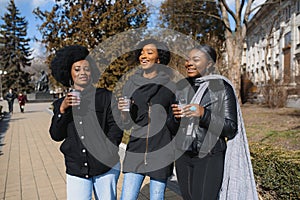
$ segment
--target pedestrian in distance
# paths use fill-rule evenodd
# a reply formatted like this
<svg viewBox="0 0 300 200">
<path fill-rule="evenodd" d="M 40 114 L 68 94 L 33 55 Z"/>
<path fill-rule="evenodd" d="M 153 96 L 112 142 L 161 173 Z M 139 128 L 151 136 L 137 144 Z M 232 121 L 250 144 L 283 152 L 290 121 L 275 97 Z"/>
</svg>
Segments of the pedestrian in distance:
<svg viewBox="0 0 300 200">
<path fill-rule="evenodd" d="M 120 162 L 118 152 L 118 147 L 121 141 L 123 133 L 116 124 L 113 118 L 111 110 L 111 92 L 103 88 L 95 88 L 93 84 L 97 82 L 100 74 L 95 62 L 90 56 L 87 48 L 79 45 L 71 45 L 58 50 L 55 56 L 51 63 L 52 76 L 63 85 L 72 89 L 65 97 L 60 98 L 53 103 L 53 115 L 50 128 L 50 134 L 52 139 L 56 141 L 63 141 L 60 148 L 65 158 L 67 189 L 67 200 L 81 200 L 92 199 L 92 194 L 94 193 L 95 198 L 101 200 L 115 200 L 117 196 L 117 183 L 120 172 Z"/>
<path fill-rule="evenodd" d="M 25 105 L 27 101 L 28 103 L 27 95 L 21 92 L 20 92 L 17 98 L 18 100 L 19 105 L 21 113 L 24 113 Z"/>
<path fill-rule="evenodd" d="M 13 109 L 14 101 L 16 98 L 16 94 L 13 90 L 11 87 L 5 97 L 5 101 L 6 99 L 8 103 L 9 113 L 12 114 L 13 114 Z"/>
<path fill-rule="evenodd" d="M 178 81 L 176 95 L 179 103 L 172 105 L 173 113 L 175 117 L 180 123 L 180 127 L 176 137 L 176 153 L 179 157 L 176 161 L 176 167 L 177 177 L 182 196 L 184 200 L 250 199 L 257 199 L 257 195 L 250 157 L 249 149 L 241 112 L 239 104 L 233 87 L 229 80 L 224 77 L 217 74 L 215 66 L 217 56 L 216 52 L 212 47 L 205 45 L 200 45 L 191 49 L 188 54 L 185 65 L 188 78 Z"/>
<path fill-rule="evenodd" d="M 136 60 L 139 64 L 139 68 L 125 83 L 122 90 L 123 97 L 119 97 L 118 106 L 121 118 L 121 124 L 124 129 L 131 130 L 130 138 L 127 145 L 125 157 L 123 163 L 123 168 L 124 178 L 122 188 L 121 200 L 137 200 L 143 180 L 146 176 L 150 176 L 150 200 L 160 200 L 164 198 L 167 180 L 172 174 L 174 158 L 174 151 L 170 151 L 168 155 L 163 155 L 163 152 L 154 157 L 154 152 L 158 152 L 170 143 L 172 136 L 173 119 L 171 107 L 175 100 L 175 85 L 171 80 L 166 67 L 170 60 L 170 53 L 168 48 L 165 44 L 154 39 L 147 39 L 137 43 Z M 170 162 L 160 166 L 165 160 L 170 160 Z"/>
</svg>

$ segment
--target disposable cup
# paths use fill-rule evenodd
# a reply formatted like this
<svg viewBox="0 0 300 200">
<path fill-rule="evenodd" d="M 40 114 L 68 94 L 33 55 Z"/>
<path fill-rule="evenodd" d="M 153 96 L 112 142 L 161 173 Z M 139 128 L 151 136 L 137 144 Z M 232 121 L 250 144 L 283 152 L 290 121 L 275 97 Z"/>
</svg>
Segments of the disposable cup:
<svg viewBox="0 0 300 200">
<path fill-rule="evenodd" d="M 81 91 L 77 90 L 74 89 L 70 92 L 72 96 L 75 96 L 79 101 L 80 99 L 80 92 Z"/>
<path fill-rule="evenodd" d="M 127 105 L 123 107 L 122 111 L 129 111 L 130 109 L 130 101 L 131 103 L 130 97 L 129 99 L 126 95 L 125 97 L 124 95 L 123 100 L 126 104 Z"/>
</svg>

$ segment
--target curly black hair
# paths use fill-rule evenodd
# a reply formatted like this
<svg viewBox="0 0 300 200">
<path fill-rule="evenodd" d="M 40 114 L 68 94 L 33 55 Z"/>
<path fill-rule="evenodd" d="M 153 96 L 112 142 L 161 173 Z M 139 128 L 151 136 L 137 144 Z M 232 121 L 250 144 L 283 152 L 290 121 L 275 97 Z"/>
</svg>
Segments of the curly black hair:
<svg viewBox="0 0 300 200">
<path fill-rule="evenodd" d="M 138 43 L 137 46 L 135 53 L 135 57 L 137 62 L 139 62 L 139 57 L 141 54 L 142 50 L 144 46 L 149 44 L 153 44 L 155 45 L 157 49 L 160 62 L 160 64 L 167 65 L 170 61 L 170 57 L 171 57 L 169 49 L 165 43 L 158 41 L 155 39 L 147 39 Z"/>
<path fill-rule="evenodd" d="M 60 82 L 62 84 L 67 87 L 70 87 L 73 81 L 71 75 L 71 70 L 73 63 L 74 63 L 81 60 L 86 60 L 89 62 L 91 70 L 92 83 L 96 83 L 98 81 L 100 74 L 100 72 L 97 66 L 95 61 L 89 56 L 89 52 L 87 48 L 83 46 L 79 45 L 71 45 L 62 48 L 57 51 L 56 54 L 51 63 L 51 72 L 56 81 Z"/>
</svg>

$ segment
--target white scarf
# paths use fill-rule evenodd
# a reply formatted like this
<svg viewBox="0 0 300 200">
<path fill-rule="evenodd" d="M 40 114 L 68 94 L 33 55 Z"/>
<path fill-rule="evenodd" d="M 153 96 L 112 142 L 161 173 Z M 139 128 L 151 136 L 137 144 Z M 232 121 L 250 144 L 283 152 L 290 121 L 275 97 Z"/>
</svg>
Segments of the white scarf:
<svg viewBox="0 0 300 200">
<path fill-rule="evenodd" d="M 250 153 L 245 129 L 241 111 L 236 94 L 235 95 L 237 104 L 238 128 L 238 132 L 236 136 L 232 139 L 227 142 L 227 148 L 225 157 L 224 172 L 222 186 L 219 195 L 219 200 L 258 200 L 255 181 L 250 157 Z M 207 88 L 209 84 L 203 84 L 202 83 L 203 87 L 200 86 L 191 102 L 197 103 L 201 102 L 204 92 Z M 206 82 L 210 80 L 217 79 L 221 79 L 225 81 L 233 88 L 234 88 L 231 83 L 228 79 L 222 76 L 218 75 L 209 75 L 199 78 L 199 79 Z"/>
</svg>

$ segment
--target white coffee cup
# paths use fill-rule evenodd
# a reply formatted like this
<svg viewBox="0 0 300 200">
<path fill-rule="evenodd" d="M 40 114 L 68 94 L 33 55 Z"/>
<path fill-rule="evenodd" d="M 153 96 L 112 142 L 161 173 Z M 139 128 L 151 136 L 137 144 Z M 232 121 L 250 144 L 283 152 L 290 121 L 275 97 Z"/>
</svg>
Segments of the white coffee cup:
<svg viewBox="0 0 300 200">
<path fill-rule="evenodd" d="M 182 109 L 181 110 L 182 113 L 183 109 L 187 104 L 187 103 L 186 99 L 182 98 L 178 99 L 178 108 Z M 182 114 L 182 117 L 186 116 Z"/>
<path fill-rule="evenodd" d="M 123 107 L 122 111 L 130 111 L 130 104 L 131 102 L 130 97 L 129 99 L 126 95 L 125 97 L 124 95 L 123 100 L 126 104 L 127 105 Z"/>
<path fill-rule="evenodd" d="M 81 94 L 79 90 L 73 89 L 70 91 L 70 93 L 73 97 L 77 97 L 76 98 L 79 106 L 80 102 L 80 96 Z"/>
<path fill-rule="evenodd" d="M 80 91 L 78 90 L 72 89 L 70 93 L 72 94 L 70 95 L 77 97 L 75 98 L 80 99 Z"/>
</svg>

